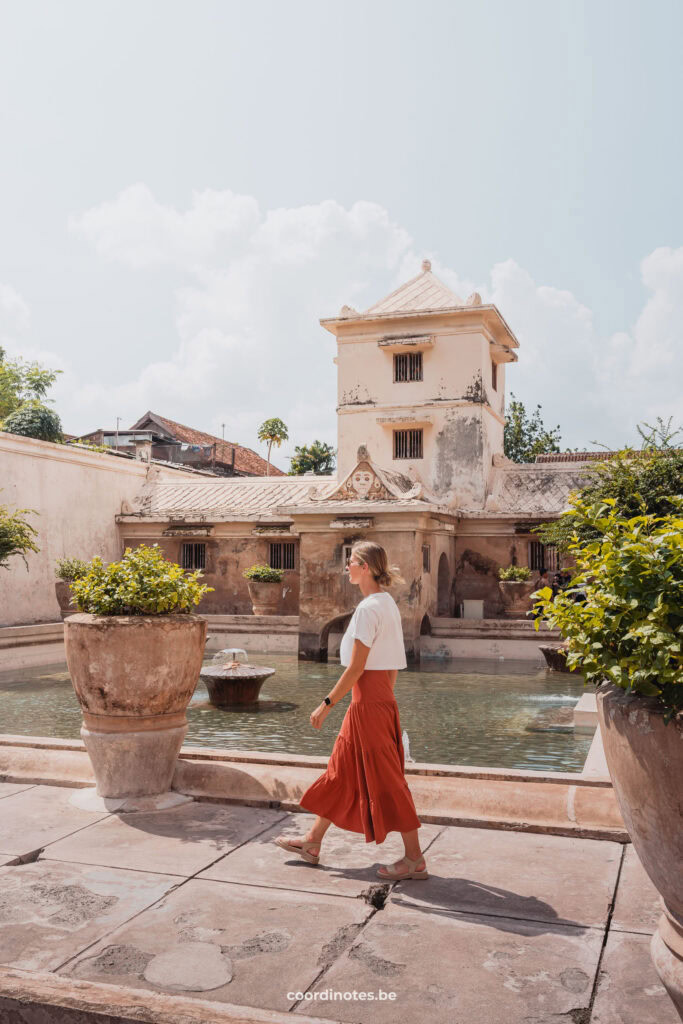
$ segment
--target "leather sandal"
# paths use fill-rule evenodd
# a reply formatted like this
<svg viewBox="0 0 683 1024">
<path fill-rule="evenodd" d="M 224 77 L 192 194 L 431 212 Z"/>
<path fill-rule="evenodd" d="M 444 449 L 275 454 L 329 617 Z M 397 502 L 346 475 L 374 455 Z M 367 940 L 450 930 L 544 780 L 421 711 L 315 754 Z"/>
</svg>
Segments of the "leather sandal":
<svg viewBox="0 0 683 1024">
<path fill-rule="evenodd" d="M 317 865 L 319 861 L 319 856 L 309 852 L 309 847 L 321 847 L 321 842 L 302 840 L 301 846 L 294 845 L 284 836 L 279 836 L 273 840 L 278 846 L 288 851 L 299 855 L 309 863 Z"/>
<path fill-rule="evenodd" d="M 425 879 L 429 877 L 425 862 L 425 869 L 420 871 L 416 870 L 416 865 L 425 858 L 421 856 L 414 861 L 406 856 L 403 859 L 408 862 L 409 868 L 401 870 L 395 870 L 393 865 L 383 865 L 376 872 L 379 877 L 393 881 L 404 879 Z"/>
</svg>

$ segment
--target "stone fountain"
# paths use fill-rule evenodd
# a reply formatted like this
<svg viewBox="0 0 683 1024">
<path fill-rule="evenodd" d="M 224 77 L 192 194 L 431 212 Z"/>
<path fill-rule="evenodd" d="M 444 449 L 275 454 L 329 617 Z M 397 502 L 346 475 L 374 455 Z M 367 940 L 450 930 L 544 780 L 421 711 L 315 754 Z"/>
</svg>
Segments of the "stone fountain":
<svg viewBox="0 0 683 1024">
<path fill-rule="evenodd" d="M 200 677 L 207 687 L 210 703 L 216 707 L 227 708 L 243 707 L 258 704 L 260 690 L 263 682 L 275 672 L 273 668 L 248 664 L 246 650 L 235 648 L 228 648 L 219 652 L 214 656 L 212 665 L 201 669 Z"/>
</svg>

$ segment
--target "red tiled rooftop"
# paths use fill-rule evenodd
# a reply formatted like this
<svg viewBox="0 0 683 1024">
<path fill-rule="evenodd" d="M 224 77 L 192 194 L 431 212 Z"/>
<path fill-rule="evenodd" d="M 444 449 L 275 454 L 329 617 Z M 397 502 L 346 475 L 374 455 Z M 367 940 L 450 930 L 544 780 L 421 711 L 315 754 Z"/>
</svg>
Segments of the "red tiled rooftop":
<svg viewBox="0 0 683 1024">
<path fill-rule="evenodd" d="M 208 445 L 216 445 L 216 461 L 226 465 L 232 465 L 232 451 L 235 450 L 235 470 L 239 473 L 244 473 L 255 476 L 267 476 L 267 461 L 252 450 L 236 443 L 223 440 L 205 432 L 192 428 L 156 414 L 152 414 L 161 424 L 165 425 L 171 434 L 177 439 L 191 444 Z M 283 476 L 287 474 L 271 463 L 269 476 Z"/>
</svg>

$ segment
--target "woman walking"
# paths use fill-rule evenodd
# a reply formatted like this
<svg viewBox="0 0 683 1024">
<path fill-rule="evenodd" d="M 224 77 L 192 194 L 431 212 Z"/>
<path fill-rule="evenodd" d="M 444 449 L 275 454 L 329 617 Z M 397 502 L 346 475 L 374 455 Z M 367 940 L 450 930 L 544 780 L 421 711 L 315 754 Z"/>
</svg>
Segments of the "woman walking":
<svg viewBox="0 0 683 1024">
<path fill-rule="evenodd" d="M 312 726 L 319 730 L 330 710 L 351 689 L 353 694 L 329 759 L 327 770 L 307 789 L 300 800 L 300 807 L 317 815 L 315 821 L 303 839 L 275 838 L 281 848 L 300 854 L 308 863 L 318 864 L 321 842 L 330 824 L 365 835 L 365 841 L 381 844 L 389 831 L 400 831 L 405 847 L 404 859 L 376 871 L 380 877 L 392 880 L 429 877 L 416 832 L 421 826 L 404 773 L 404 754 L 400 722 L 394 687 L 398 670 L 407 667 L 399 612 L 394 599 L 381 588 L 401 579 L 397 569 L 389 566 L 384 548 L 372 541 L 354 543 L 346 570 L 352 583 L 358 586 L 363 597 L 354 612 L 341 643 L 340 660 L 345 669 L 335 687 L 310 716 Z"/>
</svg>

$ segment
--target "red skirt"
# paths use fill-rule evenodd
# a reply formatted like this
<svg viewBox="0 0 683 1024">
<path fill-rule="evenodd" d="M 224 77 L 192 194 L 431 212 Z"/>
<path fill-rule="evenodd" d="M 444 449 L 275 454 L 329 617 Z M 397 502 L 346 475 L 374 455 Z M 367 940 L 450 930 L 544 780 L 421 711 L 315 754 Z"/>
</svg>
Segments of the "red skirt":
<svg viewBox="0 0 683 1024">
<path fill-rule="evenodd" d="M 325 771 L 305 792 L 299 801 L 301 808 L 331 820 L 337 827 L 365 835 L 366 842 L 382 843 L 389 831 L 408 832 L 420 827 L 413 799 L 404 775 L 404 753 L 398 708 L 388 671 L 370 670 L 363 673 L 353 688 L 351 701 L 343 720 Z"/>
</svg>

